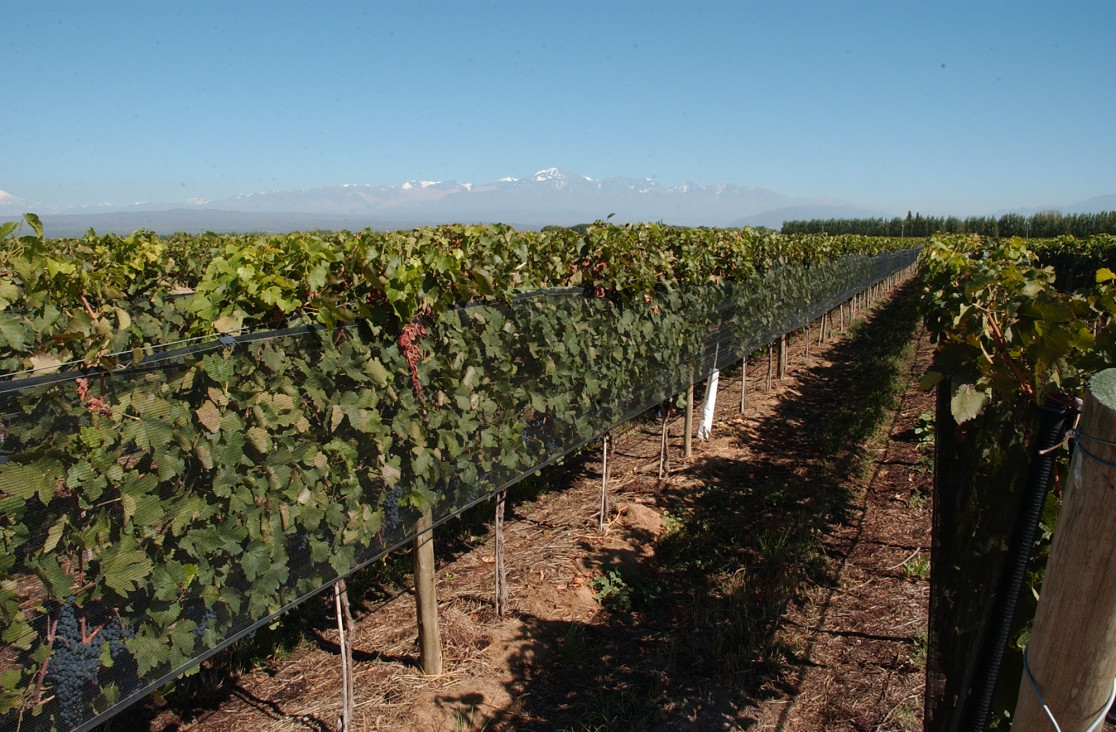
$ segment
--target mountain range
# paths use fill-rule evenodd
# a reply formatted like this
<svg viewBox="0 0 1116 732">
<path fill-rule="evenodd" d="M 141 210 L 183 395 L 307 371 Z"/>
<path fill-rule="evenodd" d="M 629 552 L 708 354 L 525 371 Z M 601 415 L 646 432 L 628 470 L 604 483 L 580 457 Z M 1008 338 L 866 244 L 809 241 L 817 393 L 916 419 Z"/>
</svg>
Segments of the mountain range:
<svg viewBox="0 0 1116 732">
<path fill-rule="evenodd" d="M 569 225 L 608 218 L 616 222 L 653 221 L 690 226 L 779 226 L 788 219 L 893 217 L 894 212 L 884 212 L 837 200 L 792 198 L 764 188 L 723 183 L 710 185 L 690 183 L 665 188 L 652 179 L 607 178 L 594 179 L 551 167 L 524 178 L 504 178 L 484 184 L 432 181 L 411 181 L 401 185 L 353 184 L 247 194 L 214 201 L 194 199 L 172 203 L 143 202 L 121 207 L 107 205 L 61 208 L 28 201 L 0 191 L 0 220 L 17 218 L 28 210 L 41 216 L 47 236 L 75 236 L 91 228 L 100 233 L 126 233 L 142 228 L 165 234 L 177 231 L 283 231 L 317 229 L 401 229 L 450 222 L 482 223 L 503 222 L 522 228 L 538 228 L 546 224 Z M 1116 195 L 1097 198 L 1063 210 L 1116 210 Z"/>
</svg>

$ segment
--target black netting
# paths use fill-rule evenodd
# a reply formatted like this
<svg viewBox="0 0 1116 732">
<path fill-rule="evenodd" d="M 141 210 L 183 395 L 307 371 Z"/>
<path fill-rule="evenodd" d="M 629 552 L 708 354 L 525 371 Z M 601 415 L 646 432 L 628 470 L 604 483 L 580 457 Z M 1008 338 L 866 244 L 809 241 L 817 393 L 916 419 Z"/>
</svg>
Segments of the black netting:
<svg viewBox="0 0 1116 732">
<path fill-rule="evenodd" d="M 1037 415 L 1029 401 L 990 404 L 979 416 L 958 426 L 950 410 L 950 388 L 948 380 L 940 385 L 937 398 L 931 591 L 929 611 L 925 729 L 931 732 L 952 732 L 974 728 L 979 691 L 992 684 L 991 710 L 1013 710 L 1023 670 L 1023 652 L 1018 640 L 1033 618 L 1038 598 L 1024 590 L 994 683 L 989 666 L 995 609 L 1031 463 Z M 991 720 L 993 728 L 1008 728 L 1009 722 L 1000 715 Z"/>
<path fill-rule="evenodd" d="M 812 320 L 914 261 L 916 251 L 870 257 L 852 256 L 802 271 L 775 271 L 752 281 L 663 293 L 655 303 L 617 303 L 571 290 L 540 293 L 507 303 L 463 306 L 412 332 L 417 347 L 367 321 L 332 330 L 312 327 L 246 335 L 164 352 L 116 372 L 42 374 L 0 383 L 0 578 L 9 591 L 0 672 L 6 706 L 0 709 L 0 730 L 87 729 L 237 639 L 411 539 L 416 518 L 429 507 L 437 525 L 686 388 L 692 377 L 729 364 Z"/>
</svg>

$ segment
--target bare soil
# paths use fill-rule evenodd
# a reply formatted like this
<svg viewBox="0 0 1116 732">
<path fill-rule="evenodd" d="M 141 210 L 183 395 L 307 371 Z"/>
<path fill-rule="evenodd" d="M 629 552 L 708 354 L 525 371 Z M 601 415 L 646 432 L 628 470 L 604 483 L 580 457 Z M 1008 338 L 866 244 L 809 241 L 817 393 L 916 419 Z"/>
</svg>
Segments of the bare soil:
<svg viewBox="0 0 1116 732">
<path fill-rule="evenodd" d="M 817 329 L 793 338 L 789 374 L 767 387 L 767 354 L 749 359 L 745 410 L 740 414 L 741 369 L 722 374 L 712 437 L 694 441 L 692 457 L 682 457 L 682 417 L 670 420 L 670 472 L 659 480 L 660 423 L 652 416 L 632 424 L 614 440 L 606 531 L 597 530 L 601 485 L 599 448 L 547 474 L 541 495 L 510 496 L 505 536 L 510 612 L 497 618 L 493 603 L 493 538 L 482 533 L 437 547 L 440 617 L 446 672 L 426 678 L 418 671 L 414 596 L 407 590 L 379 600 L 372 591 L 355 603 L 355 730 L 788 730 L 921 730 L 931 513 L 930 455 L 913 430 L 920 413 L 932 412 L 932 397 L 916 389 L 932 350 L 911 314 L 915 285 L 910 282 L 879 304 L 852 331 L 835 332 L 819 346 Z M 142 705 L 114 723 L 114 728 L 196 732 L 334 730 L 341 706 L 341 667 L 329 603 L 321 602 L 321 619 L 308 623 L 303 643 L 238 674 L 206 668 L 187 688 Z"/>
</svg>

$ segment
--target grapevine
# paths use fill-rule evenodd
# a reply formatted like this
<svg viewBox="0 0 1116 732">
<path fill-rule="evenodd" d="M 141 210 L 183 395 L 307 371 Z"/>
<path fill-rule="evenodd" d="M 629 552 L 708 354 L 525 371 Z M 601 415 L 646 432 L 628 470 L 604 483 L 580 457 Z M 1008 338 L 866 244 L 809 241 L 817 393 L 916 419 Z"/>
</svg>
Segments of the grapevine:
<svg viewBox="0 0 1116 732">
<path fill-rule="evenodd" d="M 0 368 L 20 376 L 3 381 L 0 459 L 0 633 L 28 662 L 0 679 L 0 730 L 19 712 L 44 702 L 31 691 L 41 670 L 51 694 L 82 720 L 117 695 L 182 669 L 241 628 L 251 627 L 400 542 L 412 530 L 402 507 L 428 507 L 443 518 L 563 450 L 595 436 L 640 403 L 662 401 L 687 379 L 713 323 L 724 324 L 748 339 L 771 337 L 799 317 L 882 276 L 902 258 L 869 256 L 895 246 L 881 239 L 786 237 L 747 230 L 678 230 L 663 226 L 594 224 L 584 231 L 516 232 L 507 227 L 452 226 L 401 232 L 162 238 L 149 233 L 48 242 L 38 234 L 0 240 Z M 99 603 L 114 609 L 81 635 L 47 636 L 45 621 L 17 591 L 25 577 L 37 579 L 50 601 L 88 620 Z M 128 641 L 110 646 L 111 675 L 84 657 L 127 627 Z"/>
<path fill-rule="evenodd" d="M 1040 266 L 1040 257 L 1059 259 L 1072 271 L 1064 255 L 1065 239 L 1032 251 L 1018 238 L 995 243 L 975 236 L 935 237 L 921 257 L 927 271 L 923 305 L 927 327 L 939 339 L 933 367 L 923 383 L 929 388 L 948 375 L 952 381 L 955 417 L 959 423 L 972 418 L 993 398 L 1010 401 L 1018 394 L 1037 404 L 1054 391 L 1080 392 L 1086 375 L 1116 361 L 1116 348 L 1110 333 L 1116 310 L 1107 268 L 1095 268 L 1087 284 L 1069 292 L 1055 286 L 1058 279 L 1080 283 L 1081 276 L 1065 277 L 1049 266 Z M 1116 259 L 1112 236 L 1105 238 L 1108 260 L 1093 253 L 1085 259 L 1093 266 Z M 1090 242 L 1084 249 L 1100 246 L 1100 242 Z"/>
<path fill-rule="evenodd" d="M 931 369 L 922 385 L 941 389 L 943 417 L 936 425 L 937 450 L 948 468 L 935 479 L 935 550 L 930 635 L 935 661 L 928 674 L 939 691 L 929 698 L 929 712 L 944 725 L 968 724 L 973 707 L 971 672 L 979 658 L 991 655 L 984 639 L 995 635 L 989 628 L 991 609 L 1003 590 L 1001 573 L 1010 539 L 1004 517 L 1018 514 L 1036 448 L 1031 442 L 1038 426 L 1038 405 L 1052 396 L 1067 400 L 1080 397 L 1089 376 L 1116 363 L 1114 273 L 1116 239 L 1108 235 L 1081 241 L 1066 236 L 1052 241 L 997 240 L 976 236 L 936 236 L 922 252 L 925 288 L 922 300 L 924 322 L 937 344 Z M 1061 502 L 1058 487 L 1046 495 L 1040 536 L 1032 548 L 1028 576 L 1032 592 L 1022 592 L 994 699 L 1000 724 L 1007 724 L 1022 665 L 1022 649 L 1034 610 Z"/>
</svg>

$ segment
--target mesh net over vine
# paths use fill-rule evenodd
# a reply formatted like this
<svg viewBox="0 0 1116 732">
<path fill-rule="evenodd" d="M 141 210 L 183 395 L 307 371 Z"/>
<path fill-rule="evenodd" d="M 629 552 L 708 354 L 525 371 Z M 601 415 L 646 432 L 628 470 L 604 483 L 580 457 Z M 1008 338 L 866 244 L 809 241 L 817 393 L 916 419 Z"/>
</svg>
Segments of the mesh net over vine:
<svg viewBox="0 0 1116 732">
<path fill-rule="evenodd" d="M 445 311 L 434 325 L 414 321 L 406 338 L 387 338 L 363 324 L 252 333 L 161 353 L 118 370 L 45 374 L 0 382 L 0 580 L 15 593 L 0 651 L 0 681 L 9 696 L 0 714 L 0 730 L 88 729 L 237 639 L 413 538 L 414 519 L 430 508 L 436 525 L 686 388 L 692 378 L 736 361 L 915 261 L 914 250 L 873 256 L 849 256 L 805 268 L 774 269 L 749 281 L 666 293 L 657 301 L 620 304 L 574 289 L 541 291 L 505 303 L 465 306 Z"/>
</svg>

